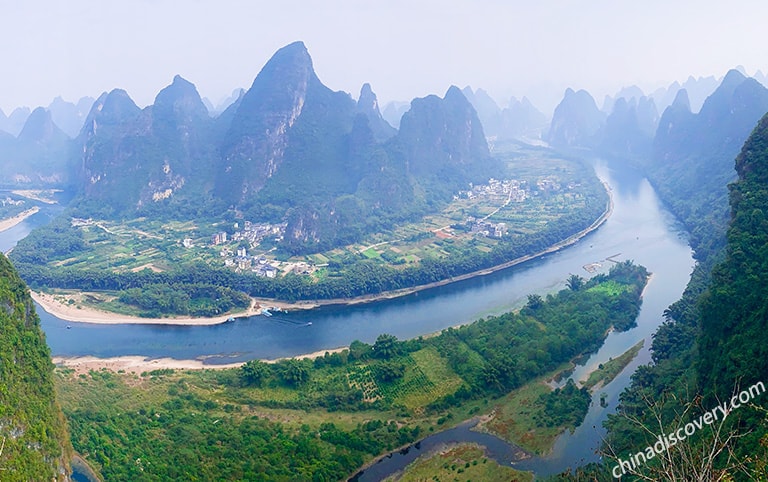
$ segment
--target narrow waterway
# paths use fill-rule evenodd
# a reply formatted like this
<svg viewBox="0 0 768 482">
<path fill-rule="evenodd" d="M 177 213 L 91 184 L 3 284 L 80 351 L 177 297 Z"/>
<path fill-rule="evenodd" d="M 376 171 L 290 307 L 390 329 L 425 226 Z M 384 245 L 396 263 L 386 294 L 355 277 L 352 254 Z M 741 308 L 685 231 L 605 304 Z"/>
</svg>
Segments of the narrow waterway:
<svg viewBox="0 0 768 482">
<path fill-rule="evenodd" d="M 544 475 L 597 460 L 596 450 L 604 434 L 602 422 L 615 408 L 619 393 L 627 386 L 631 374 L 639 364 L 649 362 L 650 336 L 663 319 L 663 310 L 680 297 L 695 263 L 682 228 L 661 204 L 652 187 L 640 174 L 628 170 L 616 171 L 599 162 L 596 166 L 597 174 L 611 187 L 615 211 L 605 224 L 573 246 L 528 263 L 495 273 L 391 300 L 361 305 L 324 307 L 309 311 L 278 314 L 270 318 L 260 316 L 214 326 L 102 325 L 67 322 L 56 318 L 38 309 L 53 355 L 110 357 L 128 355 L 185 359 L 203 359 L 208 363 L 225 363 L 256 358 L 271 359 L 345 346 L 357 339 L 371 344 L 380 333 L 390 333 L 400 338 L 415 337 L 520 307 L 531 293 L 544 294 L 563 287 L 565 280 L 571 273 L 589 277 L 583 266 L 598 262 L 604 272 L 615 261 L 630 259 L 647 267 L 654 274 L 646 291 L 637 327 L 627 332 L 610 334 L 602 348 L 574 371 L 572 377 L 578 379 L 598 364 L 621 354 L 641 339 L 646 339 L 645 347 L 634 361 L 611 383 L 597 392 L 585 421 L 574 433 L 560 436 L 550 456 L 517 461 L 512 455 L 506 458 L 499 452 L 499 461 Z M 44 223 L 51 212 L 45 210 L 0 235 L 0 248 L 5 251 L 37 225 Z M 396 471 L 408 462 L 396 454 L 376 466 L 387 472 Z M 600 393 L 607 394 L 608 407 L 599 407 Z M 359 480 L 375 480 L 367 472 Z M 452 437 L 450 431 L 440 437 Z M 421 446 L 430 446 L 429 438 Z M 508 454 L 517 453 L 511 446 Z"/>
</svg>

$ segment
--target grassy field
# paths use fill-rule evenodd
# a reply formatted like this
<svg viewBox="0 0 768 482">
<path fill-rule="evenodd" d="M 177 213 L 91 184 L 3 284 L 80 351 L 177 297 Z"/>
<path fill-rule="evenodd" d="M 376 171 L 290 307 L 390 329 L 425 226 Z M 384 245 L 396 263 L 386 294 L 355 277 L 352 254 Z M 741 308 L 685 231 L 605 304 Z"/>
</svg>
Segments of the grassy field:
<svg viewBox="0 0 768 482">
<path fill-rule="evenodd" d="M 621 355 L 614 359 L 610 359 L 606 362 L 599 365 L 598 369 L 592 372 L 587 379 L 582 385 L 591 390 L 595 388 L 599 388 L 611 382 L 637 355 L 644 345 L 644 340 L 642 340 Z"/>
<path fill-rule="evenodd" d="M 406 467 L 402 474 L 389 477 L 383 480 L 388 482 L 433 481 L 437 482 L 460 481 L 511 482 L 515 481 L 526 482 L 534 480 L 531 473 L 520 472 L 508 467 L 501 466 L 494 461 L 487 458 L 482 447 L 475 444 L 460 444 L 445 448 L 439 452 L 422 456 Z"/>
<path fill-rule="evenodd" d="M 565 427 L 541 427 L 536 424 L 533 418 L 534 413 L 539 409 L 538 402 L 539 397 L 550 392 L 551 388 L 541 380 L 530 383 L 511 393 L 497 402 L 492 413 L 493 418 L 479 427 L 515 444 L 528 451 L 539 454 L 543 454 L 550 450 L 556 437 L 565 430 Z"/>
<path fill-rule="evenodd" d="M 589 292 L 599 292 L 604 293 L 610 296 L 616 296 L 626 291 L 626 290 L 630 288 L 626 285 L 621 284 L 614 281 L 607 281 L 609 282 L 602 283 L 593 287 L 589 288 Z"/>
</svg>

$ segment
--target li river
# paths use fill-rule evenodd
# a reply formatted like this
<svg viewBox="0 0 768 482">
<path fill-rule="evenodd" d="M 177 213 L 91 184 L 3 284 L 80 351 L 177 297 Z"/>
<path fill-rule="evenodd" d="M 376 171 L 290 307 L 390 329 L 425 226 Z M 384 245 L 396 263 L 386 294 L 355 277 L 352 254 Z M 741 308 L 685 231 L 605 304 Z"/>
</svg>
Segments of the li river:
<svg viewBox="0 0 768 482">
<path fill-rule="evenodd" d="M 599 364 L 623 353 L 640 340 L 646 339 L 644 348 L 630 365 L 609 384 L 596 392 L 585 420 L 574 432 L 561 435 L 548 457 L 520 458 L 520 450 L 492 437 L 483 437 L 483 443 L 496 461 L 543 476 L 597 460 L 596 451 L 605 432 L 601 422 L 615 410 L 619 394 L 628 385 L 630 377 L 638 365 L 648 363 L 651 335 L 662 321 L 664 309 L 681 296 L 695 263 L 683 229 L 661 203 L 648 181 L 639 174 L 627 170 L 617 171 L 598 161 L 594 167 L 599 177 L 610 187 L 614 205 L 613 214 L 601 227 L 572 246 L 521 265 L 490 274 L 390 300 L 349 306 L 332 306 L 265 317 L 259 316 L 214 326 L 102 325 L 69 322 L 58 319 L 37 308 L 53 356 L 85 356 L 108 357 L 139 355 L 152 358 L 201 359 L 210 364 L 228 363 L 256 358 L 271 359 L 297 355 L 345 346 L 356 340 L 372 343 L 380 333 L 390 333 L 401 339 L 415 337 L 521 307 L 531 293 L 545 294 L 563 288 L 570 273 L 589 277 L 583 266 L 599 262 L 601 272 L 609 269 L 612 262 L 630 259 L 645 266 L 653 275 L 646 290 L 636 328 L 623 333 L 611 333 L 599 351 L 578 365 L 571 378 L 580 379 Z M 465 425 L 430 437 L 405 453 L 393 454 L 359 474 L 358 481 L 377 480 L 401 468 L 421 453 L 443 443 L 478 439 Z M 48 221 L 56 209 L 46 208 L 17 226 L 0 234 L 0 249 L 6 251 L 33 228 Z M 599 394 L 607 394 L 607 408 L 600 407 Z"/>
</svg>

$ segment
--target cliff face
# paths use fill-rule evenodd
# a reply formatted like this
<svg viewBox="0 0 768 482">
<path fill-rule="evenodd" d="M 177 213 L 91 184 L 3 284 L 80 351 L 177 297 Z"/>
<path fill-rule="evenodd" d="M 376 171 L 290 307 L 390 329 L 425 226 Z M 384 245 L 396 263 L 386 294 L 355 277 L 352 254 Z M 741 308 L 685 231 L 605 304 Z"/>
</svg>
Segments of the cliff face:
<svg viewBox="0 0 768 482">
<path fill-rule="evenodd" d="M 43 333 L 27 288 L 7 259 L 0 254 L 0 448 L 0 480 L 31 481 L 69 480 L 72 451 L 63 415 L 56 401 L 53 379 L 53 367 Z"/>
<path fill-rule="evenodd" d="M 225 138 L 222 151 L 222 163 L 217 172 L 217 194 L 231 202 L 241 202 L 254 192 L 262 188 L 283 164 L 291 131 L 304 109 L 310 89 L 314 93 L 322 87 L 314 72 L 311 58 L 302 42 L 296 42 L 278 50 L 263 68 L 241 100 Z"/>
<path fill-rule="evenodd" d="M 705 239 L 714 248 L 724 245 L 724 235 L 728 220 L 728 184 L 736 179 L 733 161 L 756 124 L 768 109 L 768 90 L 753 79 L 748 79 L 734 69 L 728 73 L 713 94 L 705 100 L 699 113 L 691 112 L 687 92 L 681 89 L 672 105 L 666 109 L 661 117 L 653 144 L 653 153 L 645 163 L 646 172 L 660 196 L 671 208 L 674 214 L 683 220 L 691 234 L 693 245 Z M 713 252 L 717 249 L 701 249 L 702 253 Z"/>
<path fill-rule="evenodd" d="M 75 141 L 77 160 L 80 170 L 81 191 L 89 201 L 108 206 L 118 212 L 146 207 L 173 196 L 192 197 L 199 195 L 206 181 L 212 174 L 212 160 L 217 152 L 212 137 L 212 121 L 194 86 L 177 75 L 171 84 L 158 94 L 153 105 L 140 110 L 123 90 L 115 90 L 102 96 L 95 102 L 79 136 Z"/>
</svg>

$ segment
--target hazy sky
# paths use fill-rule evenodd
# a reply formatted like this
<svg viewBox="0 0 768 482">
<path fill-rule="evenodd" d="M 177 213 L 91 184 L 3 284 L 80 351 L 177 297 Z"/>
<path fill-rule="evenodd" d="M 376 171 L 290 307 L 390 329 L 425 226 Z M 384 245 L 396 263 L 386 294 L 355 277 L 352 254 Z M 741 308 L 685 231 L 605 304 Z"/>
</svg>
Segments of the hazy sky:
<svg viewBox="0 0 768 482">
<path fill-rule="evenodd" d="M 483 87 L 504 104 L 511 95 L 532 94 L 534 102 L 548 91 L 560 95 L 565 87 L 587 88 L 599 99 L 625 85 L 636 84 L 647 89 L 692 76 L 721 75 L 740 63 L 750 73 L 768 70 L 767 1 L 670 0 L 559 0 L 457 1 L 275 0 L 270 2 L 225 0 L 65 0 L 36 1 L 0 0 L 0 66 L 0 106 L 7 114 L 17 106 L 47 105 L 58 94 L 71 101 L 118 87 L 126 89 L 141 107 L 152 102 L 155 95 L 178 73 L 197 85 L 199 92 L 216 103 L 237 87 L 247 87 L 276 49 L 297 39 L 306 42 L 320 79 L 331 88 L 358 94 L 361 84 L 369 81 L 382 102 L 444 92 L 449 85 Z"/>
</svg>

